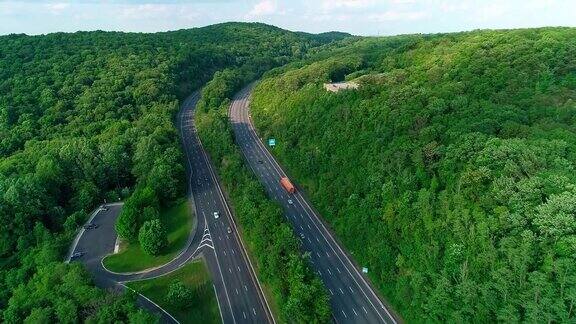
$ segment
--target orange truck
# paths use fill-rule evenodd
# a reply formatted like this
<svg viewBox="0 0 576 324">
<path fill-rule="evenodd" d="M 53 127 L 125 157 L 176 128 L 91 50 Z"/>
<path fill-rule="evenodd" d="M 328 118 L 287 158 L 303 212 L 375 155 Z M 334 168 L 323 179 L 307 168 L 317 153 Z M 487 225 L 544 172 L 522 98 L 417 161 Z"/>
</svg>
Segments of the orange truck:
<svg viewBox="0 0 576 324">
<path fill-rule="evenodd" d="M 286 191 L 290 193 L 294 193 L 296 190 L 294 186 L 287 177 L 281 177 L 280 182 L 281 185 Z"/>
</svg>

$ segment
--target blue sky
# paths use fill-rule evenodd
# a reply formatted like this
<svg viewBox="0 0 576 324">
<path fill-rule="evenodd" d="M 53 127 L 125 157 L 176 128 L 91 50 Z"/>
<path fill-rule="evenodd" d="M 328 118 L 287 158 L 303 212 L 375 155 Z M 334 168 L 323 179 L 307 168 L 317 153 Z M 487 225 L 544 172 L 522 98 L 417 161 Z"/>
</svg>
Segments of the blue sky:
<svg viewBox="0 0 576 324">
<path fill-rule="evenodd" d="M 336 30 L 348 32 L 359 35 L 390 35 L 412 33 L 427 33 L 461 31 L 483 28 L 509 28 L 551 26 L 576 26 L 576 1 L 570 0 L 380 0 L 315 0 L 311 1 L 297 0 L 287 1 L 273 0 L 131 0 L 47 1 L 43 0 L 13 1 L 0 0 L 0 34 L 18 33 L 41 34 L 60 31 L 71 32 L 81 30 L 104 30 L 150 32 L 196 27 L 227 21 L 255 21 L 267 23 L 288 29 L 315 33 Z"/>
</svg>

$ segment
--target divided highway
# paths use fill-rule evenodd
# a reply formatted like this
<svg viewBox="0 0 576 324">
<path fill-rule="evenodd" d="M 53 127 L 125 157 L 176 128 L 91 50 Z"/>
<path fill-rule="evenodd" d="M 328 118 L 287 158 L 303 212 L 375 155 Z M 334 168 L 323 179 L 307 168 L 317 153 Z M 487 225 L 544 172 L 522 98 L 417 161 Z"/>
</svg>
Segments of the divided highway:
<svg viewBox="0 0 576 324">
<path fill-rule="evenodd" d="M 275 323 L 243 244 L 237 233 L 236 226 L 208 157 L 197 135 L 194 125 L 194 110 L 200 94 L 195 93 L 184 101 L 178 114 L 177 122 L 185 152 L 188 190 L 195 209 L 196 219 L 195 232 L 191 234 L 183 251 L 167 264 L 156 268 L 134 273 L 115 273 L 107 270 L 101 262 L 104 257 L 113 252 L 117 234 L 114 229 L 114 223 L 121 209 L 122 204 L 111 204 L 104 208 L 99 208 L 88 221 L 98 225 L 97 229 L 81 230 L 71 248 L 70 255 L 80 251 L 85 254 L 77 260 L 84 263 L 93 276 L 97 285 L 104 288 L 124 289 L 124 282 L 157 278 L 177 270 L 191 260 L 202 254 L 212 275 L 223 323 Z M 142 306 L 161 315 L 163 322 L 176 322 L 176 320 L 157 305 L 140 295 L 139 301 Z M 218 219 L 213 213 L 218 212 Z"/>
<path fill-rule="evenodd" d="M 310 253 L 312 266 L 317 272 L 328 290 L 331 302 L 333 319 L 338 323 L 397 323 L 396 319 L 376 295 L 372 288 L 341 248 L 303 196 L 297 191 L 293 194 L 288 193 L 280 186 L 280 178 L 287 175 L 266 148 L 257 134 L 249 116 L 249 97 L 253 86 L 249 86 L 238 93 L 231 104 L 229 114 L 237 144 L 241 149 L 250 167 L 264 185 L 269 196 L 279 202 L 285 211 L 285 215 L 291 224 L 295 232 L 302 240 L 303 248 Z"/>
</svg>

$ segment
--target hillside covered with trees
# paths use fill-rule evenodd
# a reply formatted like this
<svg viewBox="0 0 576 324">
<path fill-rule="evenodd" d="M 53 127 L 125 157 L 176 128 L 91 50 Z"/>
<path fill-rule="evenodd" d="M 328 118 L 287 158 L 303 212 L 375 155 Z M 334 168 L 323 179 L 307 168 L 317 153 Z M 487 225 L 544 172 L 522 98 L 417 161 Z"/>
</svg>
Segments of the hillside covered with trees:
<svg viewBox="0 0 576 324">
<path fill-rule="evenodd" d="M 406 36 L 364 39 L 309 60 L 271 71 L 258 85 L 253 95 L 252 116 L 263 138 L 275 137 L 278 145 L 272 151 L 284 164 L 359 263 L 371 269 L 369 275 L 382 293 L 408 322 L 573 322 L 576 317 L 576 150 L 576 30 L 567 27 L 502 31 L 478 31 L 454 34 Z M 332 93 L 323 89 L 323 82 L 345 80 L 358 82 L 359 89 Z"/>
<path fill-rule="evenodd" d="M 85 221 L 88 213 L 105 199 L 109 201 L 125 200 L 128 207 L 121 217 L 125 220 L 122 230 L 134 240 L 147 215 L 158 215 L 159 207 L 169 205 L 184 194 L 184 172 L 181 149 L 173 120 L 181 99 L 210 79 L 214 72 L 228 67 L 249 66 L 259 72 L 303 57 L 312 48 L 346 36 L 342 34 L 313 35 L 291 32 L 260 24 L 229 23 L 195 29 L 153 34 L 98 32 L 59 33 L 40 36 L 12 35 L 0 37 L 0 299 L 1 321 L 9 323 L 32 322 L 74 322 L 87 320 L 97 322 L 152 322 L 150 315 L 136 309 L 131 298 L 110 296 L 92 286 L 90 278 L 80 266 L 63 264 L 64 255 L 79 225 Z"/>
</svg>

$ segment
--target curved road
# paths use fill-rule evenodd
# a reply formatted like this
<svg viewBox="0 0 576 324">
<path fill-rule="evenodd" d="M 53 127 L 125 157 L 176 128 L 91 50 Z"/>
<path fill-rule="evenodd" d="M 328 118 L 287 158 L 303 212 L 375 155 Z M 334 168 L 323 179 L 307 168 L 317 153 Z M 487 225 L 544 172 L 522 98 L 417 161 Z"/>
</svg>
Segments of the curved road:
<svg viewBox="0 0 576 324">
<path fill-rule="evenodd" d="M 180 254 L 167 264 L 156 268 L 134 273 L 113 273 L 104 268 L 101 261 L 105 256 L 113 252 L 116 239 L 114 224 L 121 209 L 121 204 L 109 204 L 107 208 L 100 208 L 94 213 L 89 221 L 99 225 L 97 229 L 81 230 L 69 254 L 80 251 L 86 253 L 78 260 L 85 264 L 89 272 L 93 274 L 95 282 L 99 287 L 122 289 L 124 282 L 151 279 L 165 275 L 178 269 L 201 253 L 205 259 L 212 276 L 222 317 L 223 323 L 275 323 L 243 244 L 237 232 L 235 223 L 209 159 L 196 133 L 193 121 L 194 109 L 199 98 L 197 91 L 185 100 L 178 115 L 177 122 L 185 152 L 190 199 L 194 206 L 197 222 L 196 229 L 190 236 L 186 246 Z M 164 322 L 175 322 L 176 320 L 152 302 L 142 296 L 138 299 L 142 306 L 160 314 Z M 219 211 L 220 217 L 216 220 L 212 214 Z M 230 226 L 231 233 L 227 233 Z"/>
<path fill-rule="evenodd" d="M 302 238 L 303 248 L 310 253 L 312 267 L 316 270 L 329 292 L 331 301 L 333 320 L 338 323 L 397 323 L 397 320 L 392 313 L 382 302 L 364 277 L 358 270 L 344 251 L 339 245 L 302 194 L 298 191 L 293 194 L 288 194 L 280 185 L 279 181 L 281 177 L 287 175 L 266 148 L 257 134 L 249 116 L 249 99 L 252 86 L 248 86 L 237 94 L 230 106 L 229 115 L 234 131 L 236 141 L 249 165 L 265 187 L 269 195 L 281 204 L 287 218 L 297 235 Z"/>
</svg>

